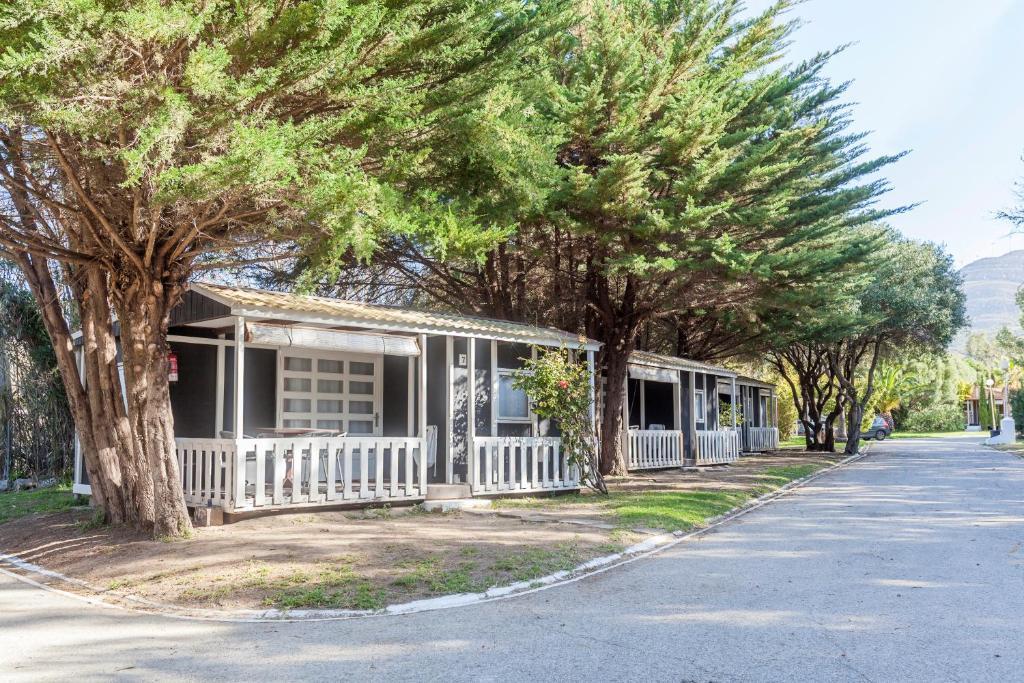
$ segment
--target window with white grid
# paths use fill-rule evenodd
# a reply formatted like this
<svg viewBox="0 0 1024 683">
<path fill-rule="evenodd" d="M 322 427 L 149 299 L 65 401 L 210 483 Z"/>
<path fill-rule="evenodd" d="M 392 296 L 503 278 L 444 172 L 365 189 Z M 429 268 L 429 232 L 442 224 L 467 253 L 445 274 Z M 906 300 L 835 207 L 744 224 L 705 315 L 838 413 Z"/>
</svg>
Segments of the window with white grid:
<svg viewBox="0 0 1024 683">
<path fill-rule="evenodd" d="M 373 435 L 378 433 L 380 406 L 380 384 L 381 362 L 380 357 L 323 352 L 289 350 L 280 352 L 279 392 L 280 400 L 280 426 L 284 428 L 302 428 L 332 430 L 353 435 Z"/>
</svg>

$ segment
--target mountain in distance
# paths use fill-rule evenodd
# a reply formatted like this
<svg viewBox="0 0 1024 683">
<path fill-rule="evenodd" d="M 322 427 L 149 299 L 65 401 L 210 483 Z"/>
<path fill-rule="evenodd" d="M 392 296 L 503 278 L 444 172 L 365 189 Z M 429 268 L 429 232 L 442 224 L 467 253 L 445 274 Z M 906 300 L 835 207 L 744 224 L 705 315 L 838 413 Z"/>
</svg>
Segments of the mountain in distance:
<svg viewBox="0 0 1024 683">
<path fill-rule="evenodd" d="M 963 267 L 960 272 L 963 278 L 963 287 L 966 297 L 967 312 L 970 320 L 970 328 L 967 334 L 961 332 L 953 347 L 963 351 L 968 333 L 984 332 L 994 336 L 1004 325 L 1017 333 L 1022 333 L 1020 322 L 1021 312 L 1016 303 L 1016 293 L 1024 283 L 1024 250 L 1016 250 L 998 257 L 983 258 L 970 263 Z"/>
</svg>

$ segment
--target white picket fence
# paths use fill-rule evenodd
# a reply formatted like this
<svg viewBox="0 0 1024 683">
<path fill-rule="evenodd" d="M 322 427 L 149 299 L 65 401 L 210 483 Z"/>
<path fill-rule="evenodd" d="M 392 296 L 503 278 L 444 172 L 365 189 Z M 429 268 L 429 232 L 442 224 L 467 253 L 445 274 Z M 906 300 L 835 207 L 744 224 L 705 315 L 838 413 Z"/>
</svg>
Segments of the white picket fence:
<svg viewBox="0 0 1024 683">
<path fill-rule="evenodd" d="M 474 442 L 474 457 L 471 462 L 470 484 L 473 494 L 512 492 L 525 492 L 576 489 L 580 488 L 580 478 L 577 469 L 569 463 L 566 455 L 562 452 L 560 439 L 556 437 L 475 437 Z"/>
<path fill-rule="evenodd" d="M 414 437 L 291 437 L 234 440 L 220 439 L 176 439 L 176 450 L 186 501 L 189 505 L 218 505 L 232 511 L 326 505 L 337 503 L 412 500 L 425 498 L 427 485 L 427 450 L 425 440 Z"/>
<path fill-rule="evenodd" d="M 628 470 L 636 470 L 680 467 L 684 465 L 684 458 L 682 442 L 683 436 L 681 431 L 669 430 L 636 430 L 630 429 L 628 433 Z"/>
<path fill-rule="evenodd" d="M 727 429 L 713 431 L 697 430 L 697 465 L 730 463 L 740 459 L 740 433 L 736 430 Z"/>
<path fill-rule="evenodd" d="M 779 445 L 779 436 L 778 429 L 774 427 L 745 427 L 746 442 L 745 449 L 748 452 L 764 452 L 778 449 Z"/>
</svg>

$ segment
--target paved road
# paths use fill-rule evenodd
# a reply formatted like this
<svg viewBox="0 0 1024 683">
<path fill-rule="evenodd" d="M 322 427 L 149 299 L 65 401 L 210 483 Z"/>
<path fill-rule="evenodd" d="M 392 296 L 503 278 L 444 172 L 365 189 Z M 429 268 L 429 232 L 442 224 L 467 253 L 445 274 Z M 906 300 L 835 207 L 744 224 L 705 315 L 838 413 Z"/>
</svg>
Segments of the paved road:
<svg viewBox="0 0 1024 683">
<path fill-rule="evenodd" d="M 104 680 L 114 674 L 130 679 L 509 680 L 647 680 L 651 681 L 920 680 L 1008 681 L 1024 679 L 1024 460 L 978 447 L 966 440 L 883 443 L 866 459 L 695 541 L 583 581 L 511 600 L 418 615 L 320 623 L 232 624 L 183 621 L 90 607 L 0 576 L 0 679 Z"/>
</svg>

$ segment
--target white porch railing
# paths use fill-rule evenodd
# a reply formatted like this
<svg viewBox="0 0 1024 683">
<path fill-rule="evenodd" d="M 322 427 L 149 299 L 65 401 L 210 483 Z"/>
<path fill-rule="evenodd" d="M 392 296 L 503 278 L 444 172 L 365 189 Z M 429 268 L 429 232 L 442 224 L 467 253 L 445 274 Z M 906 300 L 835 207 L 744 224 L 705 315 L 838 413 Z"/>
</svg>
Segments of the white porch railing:
<svg viewBox="0 0 1024 683">
<path fill-rule="evenodd" d="M 697 430 L 697 464 L 717 464 L 734 462 L 740 458 L 740 433 L 731 429 L 713 431 Z"/>
<path fill-rule="evenodd" d="M 677 467 L 683 466 L 682 432 L 671 430 L 628 430 L 628 470 L 636 470 Z"/>
<path fill-rule="evenodd" d="M 576 489 L 580 487 L 579 474 L 562 451 L 560 438 L 554 437 L 476 437 L 474 441 L 474 457 L 471 463 L 470 483 L 473 493 L 534 492 L 542 491 Z"/>
<path fill-rule="evenodd" d="M 745 430 L 747 443 L 745 445 L 747 452 L 763 452 L 772 450 L 776 450 L 779 446 L 779 436 L 777 428 L 773 427 L 746 427 Z"/>
<path fill-rule="evenodd" d="M 324 505 L 339 503 L 422 499 L 426 496 L 427 460 L 424 440 L 416 437 L 289 437 L 234 440 L 222 439 L 176 439 L 178 462 L 187 504 L 205 506 L 209 501 L 233 511 Z"/>
</svg>

